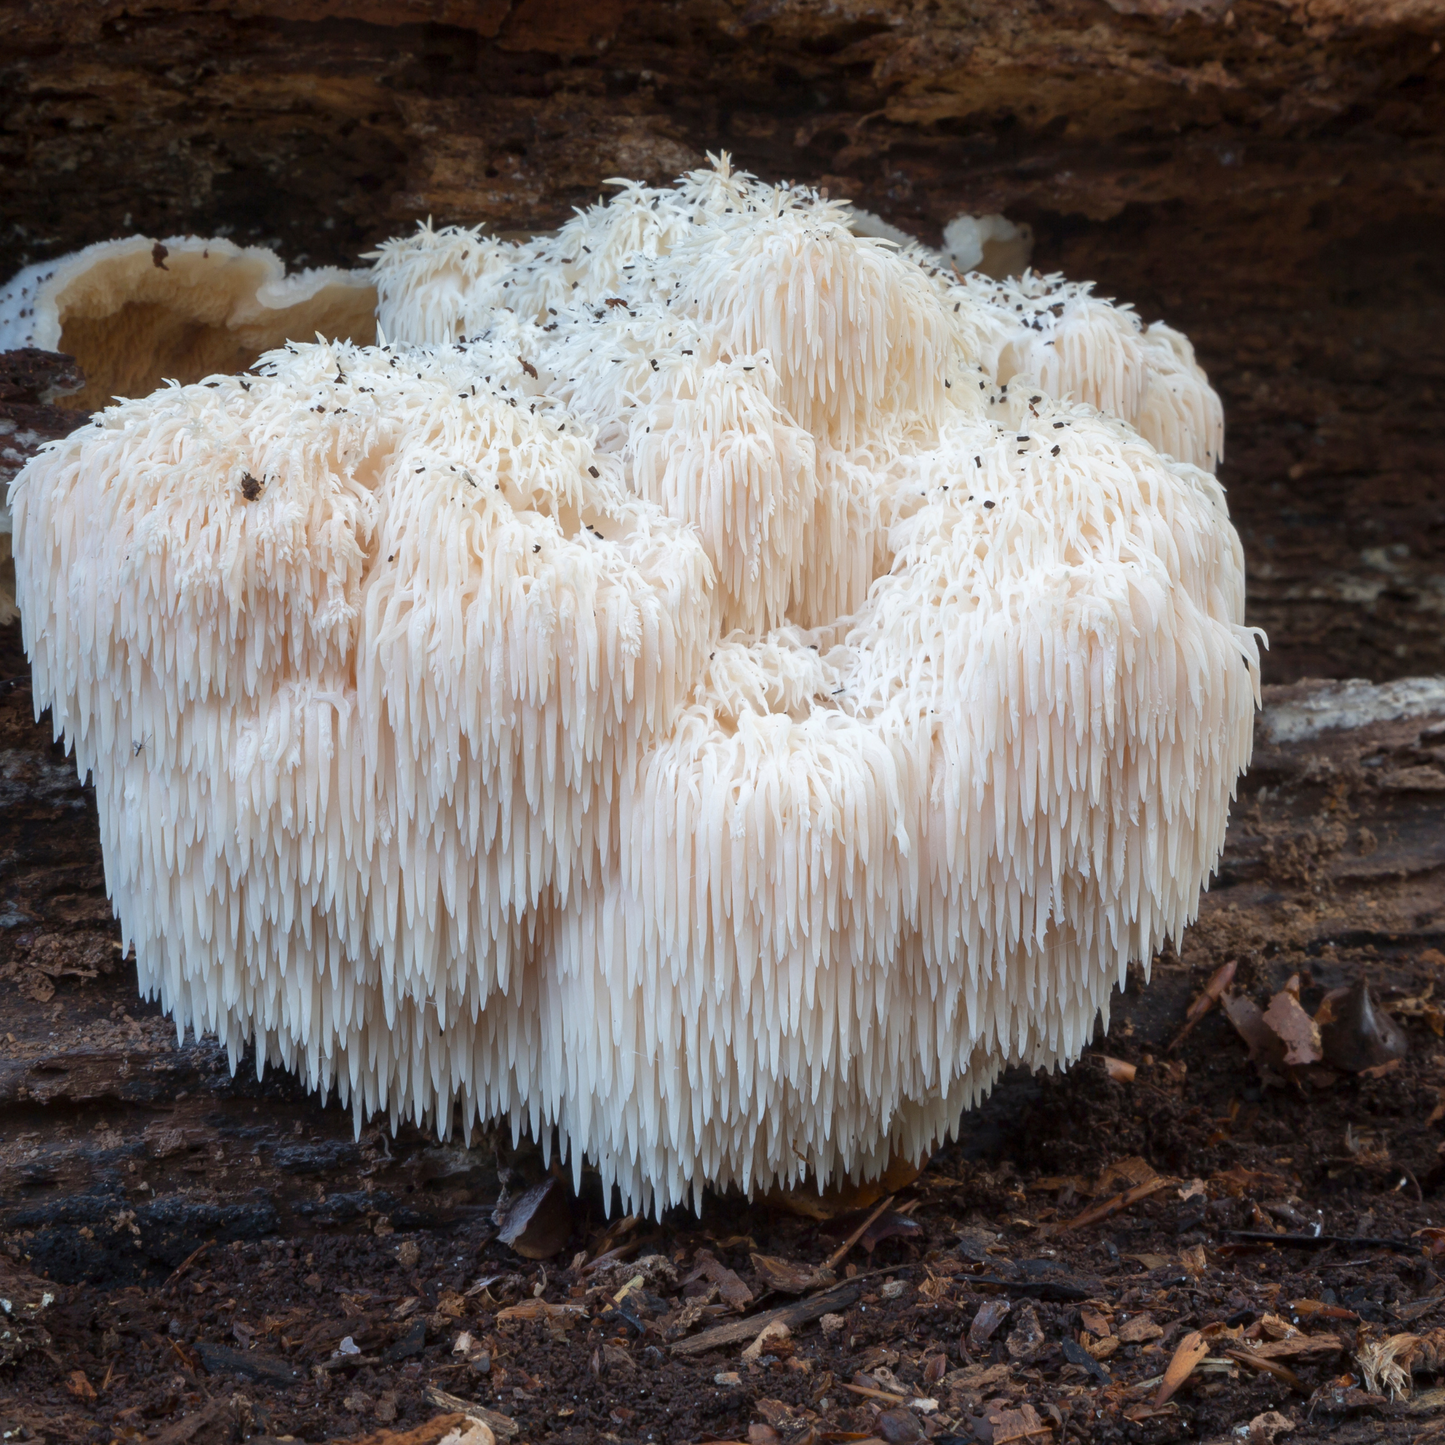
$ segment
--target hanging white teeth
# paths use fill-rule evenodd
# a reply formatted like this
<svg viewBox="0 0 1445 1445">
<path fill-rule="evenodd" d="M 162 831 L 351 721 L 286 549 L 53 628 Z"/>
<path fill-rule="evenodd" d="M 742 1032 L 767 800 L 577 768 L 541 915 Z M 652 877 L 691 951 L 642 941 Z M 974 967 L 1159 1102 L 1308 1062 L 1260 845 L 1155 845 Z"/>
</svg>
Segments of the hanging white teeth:
<svg viewBox="0 0 1445 1445">
<path fill-rule="evenodd" d="M 244 380 L 221 376 L 120 404 L 30 462 L 13 487 L 17 583 L 36 699 L 96 784 L 109 890 L 147 991 L 177 1020 L 337 1093 L 355 1112 L 450 1129 L 493 1118 L 559 1141 L 576 1172 L 590 1159 L 632 1210 L 698 1200 L 704 1184 L 755 1188 L 878 1174 L 891 1155 L 925 1154 L 1011 1063 L 1048 1067 L 1076 1059 L 1125 970 L 1186 927 L 1220 852 L 1234 782 L 1250 756 L 1258 638 L 1243 626 L 1243 556 L 1215 478 L 1178 456 L 1218 455 L 1217 409 L 1160 377 L 1205 384 L 1181 338 L 1138 332 L 1076 288 L 1050 322 L 1056 359 L 1009 338 L 985 278 L 930 275 L 927 254 L 851 234 L 843 206 L 732 172 L 724 161 L 663 191 L 632 184 L 548 237 L 517 246 L 452 229 L 387 244 L 376 267 L 384 345 L 288 344 Z M 1054 306 L 1065 290 L 1025 277 L 1018 294 Z"/>
</svg>

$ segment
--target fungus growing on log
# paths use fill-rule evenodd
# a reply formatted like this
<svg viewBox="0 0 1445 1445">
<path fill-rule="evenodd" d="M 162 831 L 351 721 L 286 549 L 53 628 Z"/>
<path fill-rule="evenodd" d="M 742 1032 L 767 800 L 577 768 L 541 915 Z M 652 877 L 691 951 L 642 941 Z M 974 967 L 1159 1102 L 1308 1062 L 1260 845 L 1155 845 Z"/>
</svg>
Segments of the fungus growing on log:
<svg viewBox="0 0 1445 1445">
<path fill-rule="evenodd" d="M 287 275 L 281 259 L 265 247 L 241 247 L 221 238 L 171 237 L 162 241 L 137 236 L 94 244 L 74 254 L 23 269 L 0 289 L 0 351 L 30 347 L 72 355 L 90 384 L 62 403 L 84 411 L 106 405 L 116 396 L 144 396 L 168 379 L 240 371 L 263 352 L 294 338 L 321 334 L 365 343 L 374 340 L 374 295 L 367 272 L 322 268 Z"/>
<path fill-rule="evenodd" d="M 1042 1068 L 1077 1058 L 1124 973 L 1194 917 L 1251 744 L 1259 653 L 1243 617 L 1242 552 L 1214 477 L 1164 454 L 1124 421 L 1035 385 L 997 385 L 989 296 L 886 243 L 852 234 L 842 205 L 730 173 L 725 163 L 662 191 L 631 185 L 547 238 L 516 244 L 430 229 L 385 247 L 376 272 L 385 345 L 288 344 L 243 378 L 221 375 L 115 406 L 29 463 L 12 490 L 19 592 L 36 698 L 96 785 L 109 888 L 143 984 L 177 1020 L 332 1090 L 355 1110 L 452 1128 L 498 1118 L 595 1165 L 631 1209 L 696 1199 L 699 1188 L 877 1176 L 891 1154 L 920 1156 L 1015 1062 Z"/>
</svg>

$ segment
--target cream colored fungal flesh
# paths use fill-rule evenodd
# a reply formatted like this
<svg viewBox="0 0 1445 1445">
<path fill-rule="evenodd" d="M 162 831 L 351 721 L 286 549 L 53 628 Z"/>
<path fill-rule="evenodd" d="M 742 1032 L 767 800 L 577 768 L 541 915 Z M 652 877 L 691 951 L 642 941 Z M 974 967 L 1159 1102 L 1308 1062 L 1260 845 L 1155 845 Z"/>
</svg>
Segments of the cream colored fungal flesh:
<svg viewBox="0 0 1445 1445">
<path fill-rule="evenodd" d="M 1094 314 L 1088 293 L 1023 279 L 1010 291 L 850 230 L 847 210 L 804 189 L 764 186 L 719 164 L 661 190 L 630 184 L 550 237 L 517 244 L 430 228 L 384 247 L 375 270 L 384 345 L 296 344 L 269 353 L 251 376 L 219 375 L 114 406 L 31 462 L 13 488 L 19 590 L 36 698 L 96 784 L 109 889 L 145 987 L 177 1020 L 339 1094 L 354 1111 L 451 1129 L 497 1118 L 549 1141 L 639 1209 L 696 1199 L 700 1189 L 877 1175 L 891 1154 L 920 1155 L 942 1139 L 1010 1062 L 1046 1068 L 1078 1057 L 1126 970 L 1188 924 L 1218 856 L 1258 697 L 1258 638 L 1244 625 L 1242 552 L 1209 462 L 1218 443 L 1188 346 Z"/>
<path fill-rule="evenodd" d="M 321 268 L 287 275 L 282 261 L 265 247 L 241 247 L 223 238 L 171 237 L 162 241 L 136 236 L 96 244 L 65 257 L 26 268 L 0 288 L 0 350 L 31 346 L 73 355 L 86 379 L 86 387 L 59 400 L 59 404 L 85 411 L 107 405 L 115 398 L 145 396 L 168 379 L 195 381 L 215 372 L 243 370 L 263 352 L 294 338 L 322 335 L 365 343 L 373 340 L 375 295 L 368 272 Z"/>
</svg>

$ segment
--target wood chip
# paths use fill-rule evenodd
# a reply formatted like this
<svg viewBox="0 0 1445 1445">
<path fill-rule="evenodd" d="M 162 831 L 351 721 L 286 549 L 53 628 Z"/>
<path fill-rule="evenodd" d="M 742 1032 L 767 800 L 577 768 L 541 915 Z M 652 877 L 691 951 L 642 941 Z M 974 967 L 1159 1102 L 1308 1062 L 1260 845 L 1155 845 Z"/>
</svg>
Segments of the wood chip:
<svg viewBox="0 0 1445 1445">
<path fill-rule="evenodd" d="M 1230 1349 L 1222 1351 L 1224 1356 L 1257 1373 L 1267 1374 L 1304 1396 L 1310 1393 L 1309 1387 L 1290 1369 L 1278 1361 L 1266 1358 L 1253 1351 L 1242 1349 Z"/>
<path fill-rule="evenodd" d="M 741 1358 L 745 1363 L 756 1363 L 764 1353 L 775 1354 L 784 1353 L 777 1347 L 787 1345 L 791 1338 L 791 1331 L 787 1324 L 780 1320 L 773 1320 L 764 1325 L 750 1345 L 743 1350 Z"/>
<path fill-rule="evenodd" d="M 1333 1334 L 1307 1335 L 1298 1334 L 1288 1338 L 1260 1342 L 1253 1346 L 1251 1353 L 1257 1358 L 1274 1360 L 1302 1358 L 1325 1359 L 1341 1352 L 1343 1348 L 1341 1340 Z"/>
<path fill-rule="evenodd" d="M 1177 1347 L 1163 1378 L 1153 1403 L 1156 1408 L 1165 1405 L 1189 1377 L 1209 1352 L 1209 1345 L 1198 1331 L 1192 1331 L 1183 1338 Z"/>
<path fill-rule="evenodd" d="M 978 1351 L 989 1341 L 999 1326 L 1011 1310 L 1011 1302 L 1004 1298 L 992 1298 L 984 1301 L 980 1306 L 969 1328 L 968 1337 L 968 1344 L 971 1351 Z"/>
<path fill-rule="evenodd" d="M 1116 1325 L 1114 1333 L 1122 1343 L 1139 1343 L 1160 1338 L 1165 1332 L 1148 1313 L 1139 1313 Z"/>
<path fill-rule="evenodd" d="M 350 1441 L 333 1441 L 331 1445 L 495 1445 L 496 1435 L 490 1426 L 478 1416 L 459 1411 L 448 1411 L 422 1424 L 401 1430 L 384 1429 Z"/>
<path fill-rule="evenodd" d="M 426 1385 L 422 1392 L 423 1398 L 427 1403 L 439 1408 L 459 1413 L 485 1423 L 499 1440 L 511 1438 L 519 1433 L 521 1427 L 511 1418 L 450 1394 L 433 1385 Z"/>
<path fill-rule="evenodd" d="M 1043 1421 L 1031 1405 L 1023 1404 L 1017 1409 L 1006 1409 L 990 1413 L 988 1418 L 993 1427 L 993 1445 L 1035 1445 L 1042 1445 L 1052 1439 L 1052 1426 L 1047 1422 Z"/>
<path fill-rule="evenodd" d="M 784 1322 L 791 1330 L 827 1314 L 846 1310 L 860 1299 L 868 1274 L 860 1274 L 833 1287 L 783 1307 L 744 1319 L 734 1320 L 673 1344 L 670 1352 L 675 1355 L 701 1354 L 709 1350 L 726 1348 L 742 1341 L 754 1339 L 761 1329 L 774 1320 Z"/>
<path fill-rule="evenodd" d="M 703 1279 L 717 1286 L 721 1297 L 729 1306 L 738 1311 L 745 1309 L 754 1299 L 753 1293 L 735 1272 L 722 1263 L 708 1249 L 698 1249 L 694 1259 L 694 1270 L 680 1282 L 684 1285 Z"/>
<path fill-rule="evenodd" d="M 533 1298 L 501 1310 L 496 1317 L 499 1322 L 511 1320 L 559 1320 L 570 1324 L 587 1314 L 582 1304 L 565 1303 L 553 1304 L 541 1299 Z"/>
</svg>

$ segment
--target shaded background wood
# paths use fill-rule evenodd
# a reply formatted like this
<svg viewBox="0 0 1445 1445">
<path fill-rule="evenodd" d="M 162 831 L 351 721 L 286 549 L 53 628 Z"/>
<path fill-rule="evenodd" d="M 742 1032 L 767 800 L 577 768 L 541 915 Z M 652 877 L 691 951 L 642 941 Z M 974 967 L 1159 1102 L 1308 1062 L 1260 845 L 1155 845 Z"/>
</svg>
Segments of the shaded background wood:
<svg viewBox="0 0 1445 1445">
<path fill-rule="evenodd" d="M 0 11 L 0 273 L 113 235 L 193 232 L 273 245 L 292 265 L 343 264 L 422 217 L 519 229 L 553 226 L 616 174 L 663 181 L 722 147 L 762 176 L 820 183 L 933 242 L 954 213 L 1001 211 L 1034 226 L 1037 266 L 1085 279 L 1188 332 L 1225 399 L 1229 439 L 1224 473 L 1250 564 L 1250 619 L 1271 633 L 1265 677 L 1400 676 L 1445 670 L 1445 104 L 1442 0 L 972 0 L 688 0 L 565 4 L 558 0 L 280 0 L 11 3 Z"/>
</svg>

